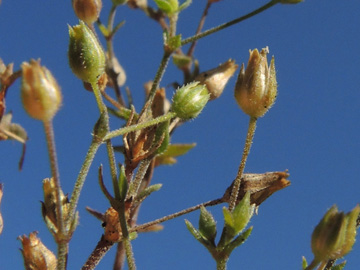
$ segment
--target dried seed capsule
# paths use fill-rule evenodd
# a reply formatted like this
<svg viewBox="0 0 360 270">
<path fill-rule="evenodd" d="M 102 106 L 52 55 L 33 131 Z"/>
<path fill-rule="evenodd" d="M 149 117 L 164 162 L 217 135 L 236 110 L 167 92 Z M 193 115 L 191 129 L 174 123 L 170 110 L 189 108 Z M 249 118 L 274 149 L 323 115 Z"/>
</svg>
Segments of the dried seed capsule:
<svg viewBox="0 0 360 270">
<path fill-rule="evenodd" d="M 52 119 L 60 107 L 62 102 L 62 97 L 60 88 L 55 79 L 47 68 L 40 65 L 40 61 L 30 60 L 30 63 L 25 62 L 21 65 L 22 69 L 22 76 L 21 95 L 24 108 L 31 117 L 43 121 L 48 121 Z"/>
<path fill-rule="evenodd" d="M 257 49 L 250 51 L 250 56 L 246 70 L 244 68 L 244 63 L 241 67 L 240 73 L 237 80 L 235 88 L 235 98 L 238 104 L 245 113 L 252 117 L 261 117 L 269 110 L 275 101 L 277 93 L 277 87 L 274 57 L 272 59 L 269 68 L 267 61 L 268 48 L 266 47 L 259 53 Z"/>
<path fill-rule="evenodd" d="M 24 259 L 24 264 L 26 269 L 42 270 L 43 269 L 52 270 L 56 270 L 56 266 L 57 262 L 56 256 L 45 246 L 37 236 L 37 232 L 31 232 L 28 237 L 25 235 L 17 237 L 21 241 L 23 248 L 21 251 Z"/>
<path fill-rule="evenodd" d="M 235 63 L 235 61 L 230 59 L 224 63 L 215 68 L 202 73 L 195 77 L 195 81 L 199 81 L 201 84 L 205 84 L 210 94 L 210 100 L 218 98 L 222 93 L 227 83 L 232 76 L 235 72 L 238 66 Z"/>
<path fill-rule="evenodd" d="M 102 1 L 100 0 L 73 0 L 72 2 L 73 8 L 77 17 L 81 20 L 85 22 L 90 25 L 95 22 L 96 22 L 100 14 L 102 7 Z"/>
</svg>

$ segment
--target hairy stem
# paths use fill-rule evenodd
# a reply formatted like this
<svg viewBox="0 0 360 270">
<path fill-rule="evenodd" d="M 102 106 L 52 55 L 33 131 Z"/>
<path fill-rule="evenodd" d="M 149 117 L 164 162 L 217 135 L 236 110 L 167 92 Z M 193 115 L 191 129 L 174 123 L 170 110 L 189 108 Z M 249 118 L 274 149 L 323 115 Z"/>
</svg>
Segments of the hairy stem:
<svg viewBox="0 0 360 270">
<path fill-rule="evenodd" d="M 58 262 L 57 266 L 59 270 L 65 270 L 66 266 L 66 262 L 67 254 L 68 250 L 67 245 L 66 235 L 64 223 L 64 218 L 62 208 L 61 192 L 61 188 L 57 157 L 55 143 L 53 128 L 52 124 L 52 120 L 43 122 L 47 141 L 48 151 L 50 162 L 51 172 L 54 182 L 55 186 L 56 200 L 57 226 L 59 231 L 57 239 L 58 251 Z"/>
<path fill-rule="evenodd" d="M 102 235 L 101 239 L 89 257 L 86 262 L 81 269 L 82 270 L 90 270 L 95 269 L 95 268 L 104 256 L 110 249 L 113 245 L 115 243 L 112 243 L 108 241 L 104 238 L 104 235 Z"/>
<path fill-rule="evenodd" d="M 247 135 L 244 148 L 241 162 L 238 171 L 237 175 L 235 179 L 230 198 L 229 206 L 229 210 L 232 211 L 236 205 L 236 204 L 241 183 L 241 179 L 246 163 L 247 158 L 249 154 L 256 128 L 256 126 L 257 118 L 253 117 L 250 117 L 250 118 Z"/>
<path fill-rule="evenodd" d="M 181 44 L 182 45 L 184 45 L 195 41 L 214 33 L 231 26 L 245 20 L 250 18 L 268 9 L 278 3 L 278 0 L 272 0 L 263 6 L 249 13 L 248 14 L 238 18 L 231 21 L 218 26 L 203 32 L 197 35 L 188 38 L 183 40 Z"/>
<path fill-rule="evenodd" d="M 119 198 L 120 197 L 118 185 L 117 180 L 117 170 L 115 157 L 114 150 L 112 144 L 110 140 L 107 140 L 106 143 L 107 151 L 109 160 L 111 175 L 115 197 L 115 198 Z"/>
<path fill-rule="evenodd" d="M 216 259 L 217 269 L 218 270 L 226 270 L 227 268 L 227 261 L 229 260 L 225 259 L 218 259 L 217 261 Z"/>
<path fill-rule="evenodd" d="M 167 121 L 177 116 L 174 112 L 170 112 L 166 114 L 150 120 L 145 122 L 129 126 L 112 131 L 107 134 L 103 139 L 103 140 L 107 140 L 115 137 L 123 135 L 127 133 L 143 129 L 147 127 L 159 124 L 159 123 Z"/>
<path fill-rule="evenodd" d="M 145 159 L 141 161 L 138 169 L 134 179 L 131 183 L 127 196 L 128 198 L 135 197 L 137 193 L 143 179 L 151 162 L 151 159 Z"/>
<path fill-rule="evenodd" d="M 199 204 L 189 208 L 180 211 L 164 217 L 155 220 L 150 222 L 139 225 L 134 227 L 129 230 L 130 232 L 137 231 L 141 231 L 149 227 L 175 218 L 189 213 L 199 209 L 203 206 L 205 207 L 209 206 L 213 206 L 224 202 L 222 198 L 220 198 L 214 200 Z"/>
<path fill-rule="evenodd" d="M 80 195 L 83 186 L 85 181 L 91 165 L 96 153 L 102 142 L 94 138 L 89 148 L 82 166 L 80 170 L 79 174 L 75 183 L 73 191 L 71 195 L 69 210 L 69 213 L 66 219 L 66 226 L 71 223 L 72 219 L 74 218 L 77 205 Z"/>
<path fill-rule="evenodd" d="M 167 53 L 169 52 L 164 52 L 164 54 L 159 67 L 157 71 L 153 82 L 152 87 L 149 94 L 147 98 L 147 100 L 140 114 L 140 116 L 144 114 L 147 110 L 151 108 L 151 105 L 153 101 L 156 91 L 159 86 L 159 84 L 165 72 L 171 54 Z"/>
</svg>

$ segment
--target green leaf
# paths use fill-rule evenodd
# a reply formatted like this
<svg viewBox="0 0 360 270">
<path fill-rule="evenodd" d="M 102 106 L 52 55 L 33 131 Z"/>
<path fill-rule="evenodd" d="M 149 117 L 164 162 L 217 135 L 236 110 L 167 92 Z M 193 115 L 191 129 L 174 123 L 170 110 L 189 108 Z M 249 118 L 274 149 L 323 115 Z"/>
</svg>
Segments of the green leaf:
<svg viewBox="0 0 360 270">
<path fill-rule="evenodd" d="M 135 197 L 135 199 L 137 202 L 141 202 L 142 201 L 146 198 L 152 193 L 159 190 L 162 186 L 162 184 L 155 184 L 146 188 Z"/>
<path fill-rule="evenodd" d="M 253 227 L 250 227 L 231 242 L 232 243 L 227 244 L 224 250 L 224 253 L 228 255 L 226 256 L 230 256 L 230 255 L 235 248 L 243 244 L 247 239 L 250 235 L 252 231 Z"/>
<path fill-rule="evenodd" d="M 209 211 L 207 211 L 205 207 L 201 207 L 200 211 L 201 211 L 200 215 L 199 224 L 199 231 L 203 237 L 210 241 L 215 247 L 215 239 L 217 232 L 216 227 L 216 223 L 212 215 Z"/>
<path fill-rule="evenodd" d="M 208 240 L 204 238 L 200 232 L 187 220 L 185 220 L 186 225 L 191 234 L 195 237 L 195 239 L 199 241 L 203 246 L 207 248 L 210 253 L 213 254 L 215 251 L 216 253 L 216 248 L 213 243 L 212 243 Z"/>
<path fill-rule="evenodd" d="M 302 270 L 305 270 L 307 268 L 308 264 L 306 259 L 303 255 L 302 260 Z"/>
<path fill-rule="evenodd" d="M 126 178 L 124 166 L 121 166 L 120 170 L 119 181 L 118 179 L 119 192 L 120 200 L 123 201 L 125 200 L 128 189 L 128 183 Z"/>
<path fill-rule="evenodd" d="M 176 163 L 177 161 L 174 157 L 180 156 L 185 154 L 197 144 L 194 143 L 192 144 L 169 144 L 166 150 L 161 154 L 157 156 L 156 157 L 156 166 L 163 165 L 172 165 Z"/>
<path fill-rule="evenodd" d="M 196 143 L 191 143 L 193 144 L 170 144 L 166 151 L 162 154 L 163 156 L 174 157 L 184 155 L 190 150 L 196 146 Z"/>
<path fill-rule="evenodd" d="M 232 228 L 234 228 L 234 219 L 232 214 L 227 207 L 223 207 L 223 211 L 224 219 L 226 225 Z"/>
<path fill-rule="evenodd" d="M 346 265 L 346 261 L 345 261 L 341 263 L 332 267 L 331 270 L 340 270 L 344 269 L 345 265 Z"/>
<path fill-rule="evenodd" d="M 160 154 L 166 151 L 167 148 L 169 144 L 170 139 L 169 132 L 169 122 L 171 121 L 167 121 L 160 124 L 155 133 L 155 144 L 160 143 L 160 145 L 156 151 L 156 154 Z"/>
<path fill-rule="evenodd" d="M 241 201 L 237 204 L 232 213 L 232 214 L 234 221 L 234 229 L 237 235 L 239 233 L 245 228 L 249 221 L 253 213 L 253 211 L 254 207 L 250 205 L 250 192 L 247 192 Z"/>
</svg>

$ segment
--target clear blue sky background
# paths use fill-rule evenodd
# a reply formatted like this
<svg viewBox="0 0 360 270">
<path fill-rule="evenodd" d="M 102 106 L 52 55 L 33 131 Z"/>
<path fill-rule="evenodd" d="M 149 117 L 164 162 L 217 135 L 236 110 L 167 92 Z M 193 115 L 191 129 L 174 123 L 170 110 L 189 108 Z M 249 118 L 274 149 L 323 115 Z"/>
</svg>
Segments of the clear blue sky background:
<svg viewBox="0 0 360 270">
<path fill-rule="evenodd" d="M 360 186 L 359 107 L 360 103 L 359 48 L 360 40 L 359 25 L 360 3 L 354 0 L 342 1 L 337 0 L 317 1 L 308 0 L 298 5 L 278 5 L 258 16 L 200 41 L 195 52 L 203 71 L 214 67 L 230 58 L 240 64 L 248 60 L 248 50 L 269 46 L 271 55 L 275 55 L 279 87 L 278 101 L 265 117 L 259 120 L 255 139 L 245 171 L 257 173 L 289 169 L 292 185 L 274 195 L 259 208 L 259 215 L 252 219 L 253 233 L 246 243 L 235 251 L 229 261 L 229 269 L 300 269 L 302 256 L 312 260 L 310 245 L 311 233 L 327 209 L 336 203 L 342 211 L 349 211 L 359 202 Z M 74 25 L 78 23 L 69 1 L 39 1 L 3 0 L 0 6 L 0 56 L 6 64 L 13 61 L 17 70 L 21 63 L 32 58 L 41 58 L 43 64 L 51 70 L 61 86 L 64 98 L 63 105 L 54 122 L 61 180 L 64 191 L 70 194 L 91 139 L 91 131 L 98 112 L 92 94 L 84 90 L 81 82 L 69 70 L 67 57 L 68 35 L 67 24 Z M 163 189 L 146 200 L 141 209 L 139 224 L 220 196 L 235 177 L 242 153 L 248 119 L 238 107 L 233 97 L 234 77 L 221 98 L 208 104 L 200 117 L 178 129 L 172 139 L 173 143 L 197 143 L 197 147 L 171 167 L 157 168 L 152 183 L 163 183 Z M 39 202 L 42 198 L 42 179 L 50 176 L 46 145 L 41 123 L 30 118 L 21 106 L 18 82 L 9 91 L 7 97 L 7 110 L 13 110 L 14 120 L 25 127 L 30 138 L 23 170 L 19 173 L 17 164 L 21 151 L 21 144 L 2 141 L 0 154 L 0 182 L 4 183 L 4 195 L 1 207 L 5 225 L 0 241 L 0 270 L 23 269 L 17 236 L 37 230 L 44 243 L 56 253 L 56 245 L 42 220 Z M 119 8 L 116 21 L 126 20 L 126 24 L 115 37 L 115 50 L 129 77 L 125 85 L 131 88 L 138 111 L 144 102 L 143 83 L 153 78 L 162 55 L 162 31 L 156 23 L 146 18 L 141 11 Z M 205 249 L 188 232 L 182 218 L 164 223 L 165 227 L 161 232 L 141 235 L 132 243 L 138 269 L 215 269 L 215 263 Z M 71 242 L 68 269 L 79 269 L 95 246 L 103 231 L 100 223 L 85 211 L 85 205 L 103 212 L 109 207 L 97 184 L 97 168 L 102 163 L 108 166 L 104 146 L 99 152 L 91 168 L 79 205 L 80 223 Z M 224 0 L 211 7 L 205 29 L 238 17 L 262 5 L 265 1 Z M 180 15 L 178 31 L 185 37 L 193 35 L 206 0 L 194 0 L 192 5 Z M 360 244 L 356 243 L 353 251 L 348 257 L 348 270 L 360 269 Z M 176 80 L 181 82 L 183 76 L 170 64 L 161 85 L 165 86 Z M 107 255 L 97 269 L 111 269 L 115 248 Z M 222 226 L 221 206 L 210 209 L 218 221 L 219 231 Z M 105 0 L 101 17 L 104 22 L 110 6 L 110 0 Z M 197 225 L 199 212 L 185 217 Z M 111 122 L 113 128 L 119 128 L 123 123 L 117 120 Z M 167 95 L 171 98 L 173 90 L 169 88 Z"/>
</svg>

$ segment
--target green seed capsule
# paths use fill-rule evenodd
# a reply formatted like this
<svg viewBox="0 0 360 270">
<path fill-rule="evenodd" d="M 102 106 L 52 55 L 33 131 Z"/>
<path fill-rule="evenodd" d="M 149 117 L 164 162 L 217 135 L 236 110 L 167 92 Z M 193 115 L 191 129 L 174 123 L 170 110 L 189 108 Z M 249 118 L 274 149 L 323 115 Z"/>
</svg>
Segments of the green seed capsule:
<svg viewBox="0 0 360 270">
<path fill-rule="evenodd" d="M 69 34 L 70 38 L 68 54 L 69 62 L 71 68 L 74 74 L 83 81 L 92 83 L 97 81 L 104 72 L 105 68 L 105 55 L 102 48 L 93 32 L 84 24 L 84 22 L 80 21 L 80 24 L 73 27 L 69 27 Z"/>
</svg>

